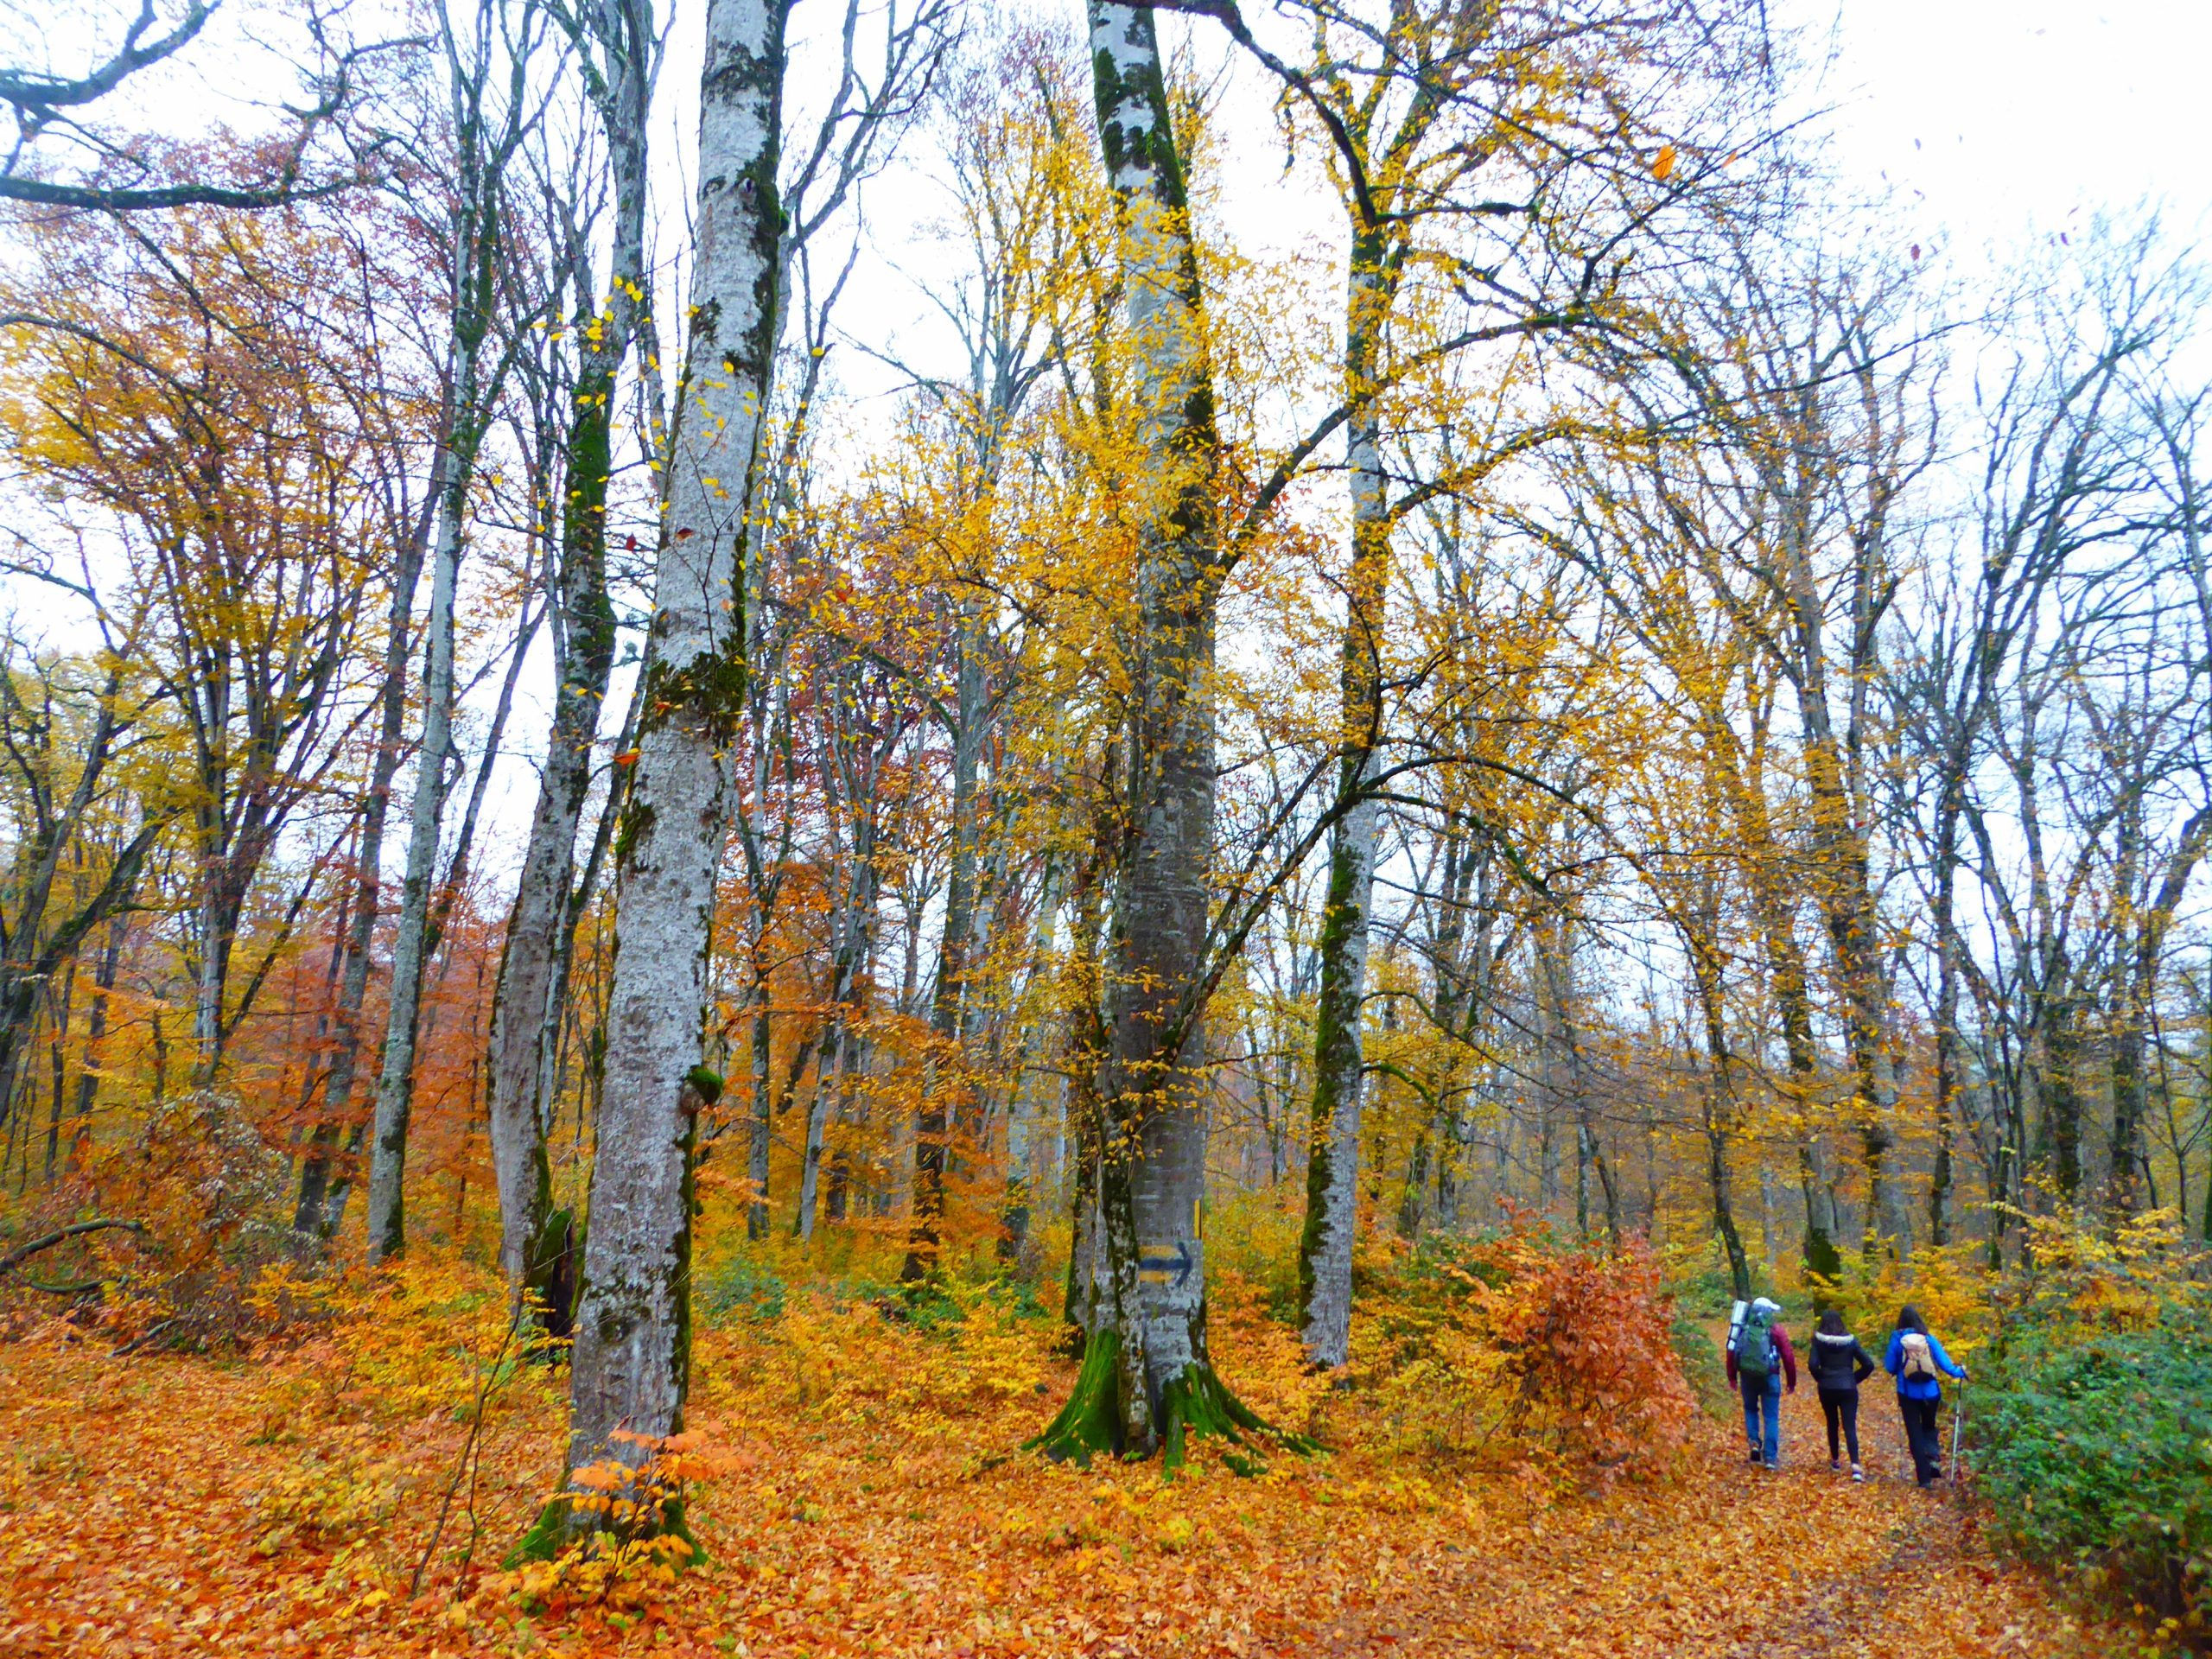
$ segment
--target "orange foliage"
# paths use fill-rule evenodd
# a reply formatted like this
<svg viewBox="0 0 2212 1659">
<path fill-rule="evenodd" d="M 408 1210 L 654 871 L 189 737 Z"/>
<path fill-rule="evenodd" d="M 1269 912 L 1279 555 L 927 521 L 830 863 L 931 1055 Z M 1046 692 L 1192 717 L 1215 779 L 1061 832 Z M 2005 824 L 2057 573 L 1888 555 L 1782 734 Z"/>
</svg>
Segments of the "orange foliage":
<svg viewBox="0 0 2212 1659">
<path fill-rule="evenodd" d="M 1670 1313 L 1655 1260 L 1639 1239 L 1609 1257 L 1589 1249 L 1560 1255 L 1541 1249 L 1527 1230 L 1519 1229 L 1489 1253 L 1510 1275 L 1502 1289 L 1476 1282 L 1474 1294 L 1486 1310 L 1491 1331 L 1509 1356 L 1505 1370 L 1516 1383 L 1524 1420 L 1547 1439 L 1607 1473 L 1633 1467 L 1644 1473 L 1667 1470 L 1688 1448 L 1696 1407 L 1669 1343 Z"/>
<path fill-rule="evenodd" d="M 1232 1274 L 1215 1306 L 1214 1345 L 1231 1386 L 1278 1421 L 1320 1427 L 1331 1449 L 1243 1479 L 1205 1456 L 1171 1482 L 1154 1465 L 1073 1471 L 1019 1452 L 1072 1376 L 1051 1351 L 1054 1325 L 972 1287 L 956 1321 L 933 1334 L 868 1306 L 797 1297 L 784 1316 L 699 1333 L 690 1433 L 659 1452 L 686 1483 L 687 1517 L 704 1558 L 681 1573 L 666 1551 L 618 1546 L 509 1573 L 498 1566 L 558 1476 L 563 1376 L 505 1352 L 504 1299 L 490 1278 L 428 1249 L 385 1273 L 290 1284 L 327 1322 L 321 1336 L 251 1359 L 113 1356 L 60 1321 L 0 1354 L 0 1650 L 16 1656 L 617 1654 L 1085 1656 L 1389 1654 L 1812 1654 L 1839 1630 L 1874 1632 L 1898 1656 L 2111 1654 L 2129 1633 L 2069 1623 L 2037 1580 L 1992 1562 L 1961 1510 L 1910 1491 L 1895 1422 L 1869 1411 L 1871 1484 L 1835 1481 L 1812 1450 L 1818 1415 L 1804 1397 L 1789 1402 L 1783 1474 L 1745 1485 L 1734 1428 L 1683 1421 L 1668 1480 L 1593 1485 L 1549 1479 L 1542 1465 L 1406 1450 L 1376 1390 L 1336 1389 L 1300 1370 L 1296 1339 Z M 1594 1321 L 1639 1339 L 1653 1300 L 1631 1260 L 1615 1289 L 1592 1260 L 1538 1256 L 1482 1298 L 1483 1315 L 1525 1338 L 1513 1361 L 1584 1414 L 1643 1371 L 1592 1333 Z"/>
<path fill-rule="evenodd" d="M 1524 1217 L 1505 1235 L 1449 1254 L 1441 1263 L 1372 1262 L 1355 1334 L 1355 1363 L 1401 1448 L 1433 1453 L 1492 1453 L 1531 1473 L 1603 1484 L 1625 1474 L 1651 1479 L 1671 1474 L 1689 1445 L 1695 1405 L 1669 1340 L 1672 1310 L 1655 1258 L 1639 1238 L 1611 1255 L 1592 1248 L 1561 1251 Z"/>
</svg>

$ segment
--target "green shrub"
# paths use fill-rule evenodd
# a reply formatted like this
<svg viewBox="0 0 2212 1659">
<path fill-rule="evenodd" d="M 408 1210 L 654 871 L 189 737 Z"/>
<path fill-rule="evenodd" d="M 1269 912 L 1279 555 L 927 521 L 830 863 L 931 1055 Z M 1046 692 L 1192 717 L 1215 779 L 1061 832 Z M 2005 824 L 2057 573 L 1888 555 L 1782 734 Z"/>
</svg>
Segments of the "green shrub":
<svg viewBox="0 0 2212 1659">
<path fill-rule="evenodd" d="M 1671 1344 L 1683 1374 L 1700 1405 L 1710 1414 L 1726 1419 L 1737 1408 L 1737 1395 L 1729 1384 L 1719 1350 L 1703 1321 L 1688 1311 L 1678 1311 L 1672 1320 L 1669 1334 Z"/>
<path fill-rule="evenodd" d="M 2021 1555 L 2077 1574 L 2083 1587 L 2101 1598 L 2140 1602 L 2177 1623 L 2179 1638 L 2201 1645 L 2212 1635 L 2212 1341 L 2199 1334 L 2164 1328 L 2107 1336 L 2073 1349 L 2018 1344 L 2001 1365 L 1977 1376 L 1965 1429 L 1993 1531 Z"/>
<path fill-rule="evenodd" d="M 1727 1318 L 1735 1300 L 1732 1270 L 1719 1239 L 1703 1236 L 1691 1242 L 1679 1243 L 1659 1253 L 1666 1288 L 1681 1312 L 1701 1319 Z M 1752 1267 L 1754 1294 L 1776 1294 L 1771 1278 L 1756 1261 Z"/>
<path fill-rule="evenodd" d="M 740 1251 L 724 1261 L 699 1283 L 700 1299 L 709 1321 L 724 1325 L 739 1319 L 770 1320 L 782 1317 L 789 1293 L 785 1281 L 773 1268 Z"/>
<path fill-rule="evenodd" d="M 1001 1271 L 994 1273 L 950 1273 L 929 1276 L 910 1282 L 893 1283 L 860 1278 L 842 1281 L 831 1290 L 832 1300 L 842 1304 L 865 1303 L 925 1335 L 950 1338 L 963 1331 L 976 1307 L 987 1306 L 1007 1319 L 1035 1320 L 1046 1317 L 1049 1311 L 1039 1299 L 1034 1284 L 1015 1274 Z"/>
</svg>

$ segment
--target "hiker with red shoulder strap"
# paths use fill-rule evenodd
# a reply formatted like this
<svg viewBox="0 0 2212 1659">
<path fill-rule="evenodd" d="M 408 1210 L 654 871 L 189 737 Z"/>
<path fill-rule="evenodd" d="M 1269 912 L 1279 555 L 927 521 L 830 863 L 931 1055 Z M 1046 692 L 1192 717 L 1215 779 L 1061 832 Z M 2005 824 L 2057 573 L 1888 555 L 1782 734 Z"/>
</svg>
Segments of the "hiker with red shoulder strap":
<svg viewBox="0 0 2212 1659">
<path fill-rule="evenodd" d="M 1750 1462 L 1777 1469 L 1779 1463 L 1780 1404 L 1786 1378 L 1788 1391 L 1794 1394 L 1797 1383 L 1796 1356 L 1787 1334 L 1778 1322 L 1782 1310 L 1777 1303 L 1763 1296 L 1754 1300 L 1732 1330 L 1726 1357 L 1728 1380 L 1739 1388 L 1743 1402 Z"/>
<path fill-rule="evenodd" d="M 1942 1445 L 1936 1421 L 1941 1395 L 1941 1377 L 1947 1376 L 1964 1382 L 1968 1373 L 1951 1360 L 1915 1305 L 1906 1305 L 1901 1311 L 1885 1354 L 1885 1369 L 1896 1379 L 1898 1399 L 1918 1485 L 1925 1490 L 1942 1477 Z"/>
</svg>

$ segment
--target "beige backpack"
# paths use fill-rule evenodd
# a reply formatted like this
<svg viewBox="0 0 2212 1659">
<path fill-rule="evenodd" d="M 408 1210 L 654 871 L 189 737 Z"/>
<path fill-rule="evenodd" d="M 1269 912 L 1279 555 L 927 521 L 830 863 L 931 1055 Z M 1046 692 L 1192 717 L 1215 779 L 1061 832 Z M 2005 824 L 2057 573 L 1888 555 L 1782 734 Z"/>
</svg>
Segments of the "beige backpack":
<svg viewBox="0 0 2212 1659">
<path fill-rule="evenodd" d="M 1934 1379 L 1939 1376 L 1928 1336 L 1917 1332 L 1908 1332 L 1903 1337 L 1901 1347 L 1901 1377 L 1907 1379 Z"/>
</svg>

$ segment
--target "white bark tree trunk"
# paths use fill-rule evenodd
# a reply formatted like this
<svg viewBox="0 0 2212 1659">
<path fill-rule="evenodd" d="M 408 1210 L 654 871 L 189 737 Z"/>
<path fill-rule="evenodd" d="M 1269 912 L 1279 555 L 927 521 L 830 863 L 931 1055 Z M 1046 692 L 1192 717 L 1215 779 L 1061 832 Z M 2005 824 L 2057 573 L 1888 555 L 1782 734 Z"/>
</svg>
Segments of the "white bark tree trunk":
<svg viewBox="0 0 2212 1659">
<path fill-rule="evenodd" d="M 709 0 L 702 75 L 693 315 L 639 725 L 638 758 L 618 843 L 617 946 L 572 1376 L 569 1469 L 612 1460 L 636 1468 L 652 1457 L 655 1442 L 682 1430 L 690 1369 L 692 1162 L 696 1111 L 718 1084 L 701 1073 L 701 1046 L 715 878 L 728 826 L 728 752 L 743 714 L 745 663 L 741 560 L 761 412 L 770 393 L 779 213 L 777 185 L 785 10 L 771 0 Z M 555 1501 L 524 1545 L 542 1553 L 597 1524 L 590 1510 Z M 645 1521 L 682 1530 L 680 1511 Z"/>
<path fill-rule="evenodd" d="M 616 629 L 607 587 L 605 517 L 616 384 L 629 352 L 647 281 L 644 251 L 652 32 L 646 8 L 625 3 L 584 14 L 607 67 L 595 83 L 616 207 L 606 306 L 577 334 L 582 342 L 567 451 L 562 557 L 554 630 L 558 686 L 543 771 L 498 980 L 488 1049 L 486 1111 L 501 1215 L 501 1261 L 512 1293 L 547 1293 L 554 1265 L 550 1172 L 545 1148 L 572 932 L 583 897 L 575 886 L 575 841 L 590 786 L 592 751 L 613 661 Z"/>
<path fill-rule="evenodd" d="M 455 146 L 449 251 L 452 260 L 450 379 L 444 441 L 439 452 L 432 597 L 425 624 L 424 721 L 410 819 L 410 839 L 396 934 L 385 1039 L 374 1114 L 366 1223 L 370 1259 L 376 1262 L 404 1247 L 404 1178 L 423 972 L 435 944 L 432 904 L 449 758 L 454 684 L 454 613 L 459 567 L 465 550 L 468 498 L 481 445 L 507 368 L 504 356 L 486 354 L 507 252 L 503 189 L 505 171 L 535 121 L 524 91 L 536 38 L 527 32 L 498 43 L 492 13 L 477 13 L 474 41 L 462 42 L 442 12 Z"/>
<path fill-rule="evenodd" d="M 1332 830 L 1329 883 L 1324 906 L 1306 1213 L 1300 1259 L 1304 1346 L 1310 1363 L 1332 1369 L 1348 1363 L 1363 1081 L 1363 1013 L 1379 806 L 1366 796 L 1381 717 L 1378 663 L 1387 596 L 1391 528 L 1378 413 L 1373 401 L 1391 285 L 1383 274 L 1382 238 L 1369 233 L 1354 237 L 1347 289 L 1346 401 L 1353 411 L 1346 422 L 1352 511 L 1352 546 L 1341 657 L 1341 732 L 1338 803 L 1342 812 Z"/>
<path fill-rule="evenodd" d="M 454 607 L 467 491 L 467 467 L 451 444 L 443 452 L 430 607 L 425 622 L 428 648 L 424 682 L 424 724 L 411 809 L 409 849 L 394 945 L 386 1037 L 376 1100 L 367 1201 L 368 1255 L 378 1262 L 404 1247 L 404 1179 L 421 995 L 442 810 L 448 790 L 454 671 Z M 472 345 L 464 343 L 456 385 L 473 385 Z"/>
<path fill-rule="evenodd" d="M 981 759 L 986 732 L 988 684 L 979 602 L 970 599 L 961 605 L 957 641 L 958 657 L 952 738 L 951 854 L 931 1024 L 940 1046 L 917 1127 L 912 1226 L 900 1279 L 916 1281 L 937 1268 L 952 1141 L 963 1115 L 960 1108 L 973 1088 L 963 1043 L 966 983 L 976 941 L 978 879 L 982 832 Z"/>
<path fill-rule="evenodd" d="M 1216 605 L 1224 572 L 1217 517 L 1218 443 L 1183 164 L 1175 149 L 1152 10 L 1092 0 L 1089 9 L 1102 151 L 1115 197 L 1141 451 L 1127 505 L 1138 536 L 1138 639 L 1134 642 L 1122 843 L 1108 953 L 1105 1052 L 1099 1078 L 1102 1303 L 1075 1395 L 1039 1442 L 1056 1455 L 1166 1451 L 1171 1464 L 1181 1457 L 1185 1435 L 1258 1425 L 1221 1387 L 1207 1357 L 1203 1244 L 1198 1236 L 1207 1127 L 1204 992 L 1215 799 L 1214 651 Z"/>
</svg>

